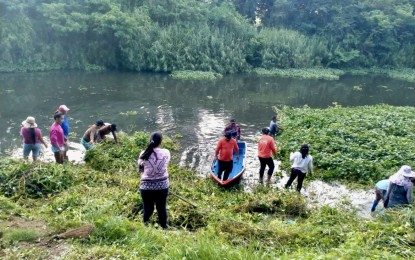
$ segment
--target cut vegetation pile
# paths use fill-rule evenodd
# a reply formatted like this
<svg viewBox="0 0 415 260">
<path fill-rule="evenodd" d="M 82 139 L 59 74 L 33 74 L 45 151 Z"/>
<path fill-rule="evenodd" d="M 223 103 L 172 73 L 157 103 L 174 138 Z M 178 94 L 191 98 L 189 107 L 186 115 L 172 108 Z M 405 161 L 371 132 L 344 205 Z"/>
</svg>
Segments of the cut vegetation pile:
<svg viewBox="0 0 415 260">
<path fill-rule="evenodd" d="M 224 190 L 210 180 L 198 178 L 195 173 L 174 165 L 169 166 L 171 191 L 196 205 L 195 207 L 171 194 L 168 199 L 168 212 L 171 230 L 162 230 L 156 225 L 157 216 L 153 216 L 152 225 L 146 227 L 142 222 L 142 209 L 141 198 L 138 191 L 140 175 L 136 170 L 136 158 L 148 141 L 149 135 L 145 133 L 137 133 L 132 136 L 120 136 L 120 145 L 115 145 L 108 141 L 87 153 L 85 165 L 26 164 L 22 161 L 4 160 L 0 161 L 1 191 L 0 204 L 1 230 L 4 234 L 2 256 L 11 259 L 20 259 L 26 257 L 43 259 L 55 253 L 33 241 L 87 225 L 94 225 L 90 237 L 66 240 L 71 245 L 70 250 L 61 250 L 67 259 L 137 259 L 141 258 L 162 259 L 251 259 L 300 258 L 304 259 L 361 258 L 415 258 L 415 211 L 409 208 L 387 211 L 376 219 L 360 219 L 353 211 L 340 208 L 323 207 L 319 209 L 308 209 L 305 200 L 294 192 L 288 192 L 260 186 L 249 194 L 238 188 Z M 406 126 L 375 129 L 386 116 L 390 120 L 386 123 L 400 124 L 400 113 L 408 113 L 408 119 L 415 113 L 410 108 L 379 107 L 350 109 L 332 108 L 326 110 L 296 109 L 283 108 L 285 128 L 282 155 L 287 157 L 287 152 L 297 145 L 295 125 L 303 129 L 308 114 L 309 121 L 305 141 L 310 142 L 316 161 L 317 175 L 329 179 L 340 172 L 335 169 L 342 166 L 335 160 L 325 160 L 318 152 L 332 154 L 333 150 L 324 150 L 325 146 L 335 148 L 335 136 L 342 134 L 345 140 L 352 126 L 357 128 L 357 117 L 362 117 L 360 125 L 365 126 L 365 116 L 372 118 L 373 129 L 384 142 L 378 145 L 391 145 L 384 152 L 387 159 L 394 158 L 395 146 L 388 140 L 394 135 L 396 141 L 406 137 Z M 49 230 L 44 234 L 29 226 L 22 230 L 12 224 L 13 219 L 18 217 L 27 221 L 43 221 Z M 366 127 L 361 130 L 369 145 L 358 147 L 360 154 L 369 155 L 374 152 L 371 133 Z M 352 167 L 359 169 L 365 162 L 356 161 L 340 178 L 359 181 L 358 175 L 350 174 Z M 382 156 L 378 156 L 382 169 L 391 170 L 397 165 L 407 162 L 395 157 L 388 166 L 382 164 Z M 344 120 L 350 116 L 351 122 L 338 130 L 334 130 L 334 117 Z M 360 137 L 348 141 L 350 150 L 340 150 L 338 157 L 354 154 L 352 143 Z M 382 175 L 383 171 L 368 174 L 361 182 L 367 182 Z M 177 147 L 176 142 L 167 138 L 163 146 L 174 151 Z M 406 156 L 413 144 L 408 144 L 400 150 L 402 156 Z M 322 116 L 330 129 L 325 129 Z M 312 135 L 312 130 L 317 131 L 321 134 Z M 328 135 L 335 131 L 341 131 L 336 134 Z"/>
</svg>

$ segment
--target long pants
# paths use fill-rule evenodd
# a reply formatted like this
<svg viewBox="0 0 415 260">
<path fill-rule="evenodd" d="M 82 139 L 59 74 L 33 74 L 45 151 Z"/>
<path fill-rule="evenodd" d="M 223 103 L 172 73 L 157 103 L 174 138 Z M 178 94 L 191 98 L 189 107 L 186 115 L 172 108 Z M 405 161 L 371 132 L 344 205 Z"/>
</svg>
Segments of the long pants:
<svg viewBox="0 0 415 260">
<path fill-rule="evenodd" d="M 259 172 L 260 178 L 261 181 L 263 178 L 266 166 L 268 166 L 268 176 L 271 177 L 273 173 L 275 166 L 273 161 L 271 157 L 267 158 L 258 157 L 260 162 L 260 170 Z"/>
<path fill-rule="evenodd" d="M 294 180 L 298 177 L 297 184 L 297 191 L 300 192 L 302 187 L 303 181 L 306 175 L 305 173 L 301 172 L 301 170 L 294 168 L 291 169 L 291 174 L 289 179 L 285 186 L 285 188 L 289 188 Z"/>
<path fill-rule="evenodd" d="M 385 203 L 386 192 L 388 191 L 384 190 L 383 190 L 376 188 L 375 192 L 375 196 L 376 196 L 371 209 L 371 212 L 373 212 L 375 211 L 378 204 L 382 199 L 384 202 Z"/>
<path fill-rule="evenodd" d="M 141 196 L 142 198 L 144 211 L 143 218 L 144 223 L 148 223 L 148 222 L 154 211 L 154 205 L 155 203 L 158 215 L 159 222 L 162 228 L 167 228 L 167 213 L 166 206 L 168 191 L 168 189 L 158 190 L 144 190 L 140 189 Z"/>
<path fill-rule="evenodd" d="M 224 161 L 218 160 L 218 178 L 221 179 L 222 173 L 223 172 L 224 172 L 223 181 L 227 180 L 229 176 L 232 171 L 233 167 L 233 161 Z"/>
</svg>

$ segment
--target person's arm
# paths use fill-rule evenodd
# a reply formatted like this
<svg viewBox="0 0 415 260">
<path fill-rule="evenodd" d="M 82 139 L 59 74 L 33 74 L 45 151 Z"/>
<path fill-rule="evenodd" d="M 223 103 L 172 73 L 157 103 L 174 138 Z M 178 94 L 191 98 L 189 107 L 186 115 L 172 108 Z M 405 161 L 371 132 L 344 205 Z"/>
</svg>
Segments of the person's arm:
<svg viewBox="0 0 415 260">
<path fill-rule="evenodd" d="M 111 130 L 111 132 L 114 138 L 115 143 L 118 144 L 118 140 L 115 132 Z"/>
<path fill-rule="evenodd" d="M 310 160 L 308 164 L 308 169 L 310 173 L 311 176 L 313 173 L 313 167 L 312 158 L 309 154 L 310 158 Z"/>
<path fill-rule="evenodd" d="M 57 137 L 58 133 L 57 130 L 52 130 L 50 133 L 50 141 L 52 146 L 59 147 L 59 146 L 57 142 Z"/>
<path fill-rule="evenodd" d="M 92 127 L 94 128 L 90 130 L 90 139 L 89 144 L 91 144 L 95 143 L 96 139 L 95 141 L 95 136 L 98 132 L 98 129 L 96 127 L 92 126 L 91 129 Z"/>
<path fill-rule="evenodd" d="M 277 156 L 277 150 L 275 145 L 274 140 L 270 140 L 270 148 L 275 159 Z"/>
<path fill-rule="evenodd" d="M 237 129 L 237 133 L 238 141 L 240 139 L 241 133 L 241 129 L 239 125 L 238 125 Z"/>
<path fill-rule="evenodd" d="M 232 140 L 234 141 L 234 149 L 236 153 L 236 159 L 239 160 L 239 148 L 236 140 Z"/>
<path fill-rule="evenodd" d="M 413 187 L 412 185 L 408 187 L 407 190 L 407 199 L 409 204 L 412 205 L 413 197 Z"/>
<path fill-rule="evenodd" d="M 392 182 L 390 182 L 389 185 L 386 196 L 384 202 L 384 208 L 387 208 L 390 196 L 392 189 Z"/>
<path fill-rule="evenodd" d="M 43 145 L 47 148 L 48 146 L 44 140 L 42 136 L 42 133 L 40 129 L 39 129 L 38 133 L 39 137 L 39 139 Z"/>
<path fill-rule="evenodd" d="M 221 141 L 219 141 L 215 150 L 215 158 L 214 156 L 215 160 L 218 160 L 219 150 L 220 152 L 221 146 Z"/>
<path fill-rule="evenodd" d="M 294 153 L 290 153 L 290 161 L 293 162 L 296 156 L 296 155 L 295 151 Z"/>
</svg>

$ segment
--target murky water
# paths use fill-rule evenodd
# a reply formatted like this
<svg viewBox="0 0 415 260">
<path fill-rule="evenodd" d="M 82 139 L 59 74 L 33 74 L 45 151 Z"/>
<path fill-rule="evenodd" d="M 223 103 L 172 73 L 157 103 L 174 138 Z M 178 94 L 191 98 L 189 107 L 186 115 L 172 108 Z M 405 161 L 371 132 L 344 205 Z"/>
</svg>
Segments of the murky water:
<svg viewBox="0 0 415 260">
<path fill-rule="evenodd" d="M 180 133 L 182 150 L 175 160 L 183 166 L 196 171 L 201 175 L 208 173 L 215 146 L 227 121 L 235 117 L 242 128 L 242 137 L 247 143 L 247 171 L 244 178 L 255 183 L 257 178 L 259 165 L 256 155 L 256 142 L 261 128 L 268 125 L 272 114 L 272 106 L 283 104 L 293 106 L 328 107 L 334 102 L 346 106 L 369 105 L 383 103 L 402 106 L 413 106 L 415 98 L 414 84 L 382 77 L 346 76 L 337 81 L 288 79 L 282 78 L 263 78 L 250 75 L 235 75 L 227 76 L 218 81 L 195 81 L 175 80 L 164 74 L 112 72 L 93 73 L 83 72 L 51 72 L 47 73 L 24 73 L 0 74 L 0 156 L 9 154 L 21 144 L 19 133 L 20 123 L 29 115 L 35 117 L 44 135 L 48 135 L 53 113 L 60 104 L 65 104 L 71 109 L 68 115 L 70 121 L 73 141 L 79 142 L 80 137 L 86 129 L 98 119 L 117 124 L 119 129 L 128 133 L 138 130 L 153 131 L 161 131 L 170 135 Z"/>
</svg>

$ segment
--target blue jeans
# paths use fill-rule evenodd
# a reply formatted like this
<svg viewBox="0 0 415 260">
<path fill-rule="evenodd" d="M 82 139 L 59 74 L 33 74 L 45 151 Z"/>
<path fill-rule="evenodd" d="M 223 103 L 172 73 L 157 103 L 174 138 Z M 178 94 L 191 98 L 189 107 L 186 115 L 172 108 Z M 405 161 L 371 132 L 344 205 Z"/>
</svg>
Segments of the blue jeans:
<svg viewBox="0 0 415 260">
<path fill-rule="evenodd" d="M 167 211 L 166 206 L 167 202 L 168 188 L 161 190 L 146 190 L 140 189 L 141 196 L 142 198 L 144 211 L 143 218 L 144 223 L 148 223 L 148 222 L 154 211 L 154 205 L 155 203 L 158 215 L 159 222 L 162 228 L 167 228 Z"/>
<path fill-rule="evenodd" d="M 41 145 L 40 143 L 35 143 L 37 144 L 24 144 L 23 149 L 23 155 L 24 157 L 28 157 L 31 151 L 32 153 L 32 157 L 38 157 L 40 153 Z"/>
</svg>

